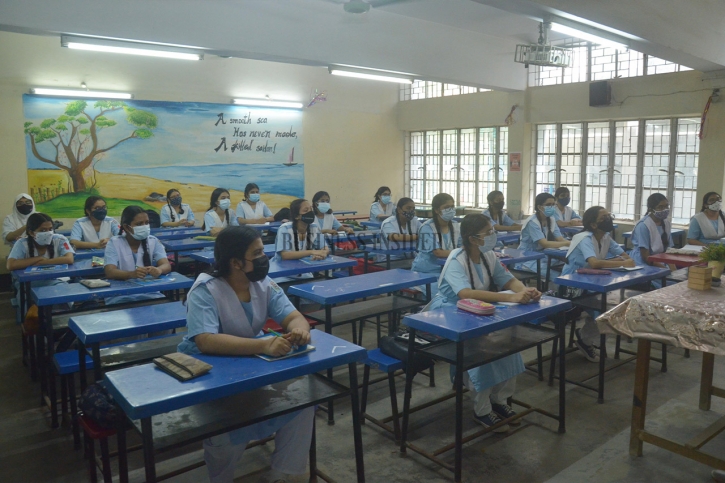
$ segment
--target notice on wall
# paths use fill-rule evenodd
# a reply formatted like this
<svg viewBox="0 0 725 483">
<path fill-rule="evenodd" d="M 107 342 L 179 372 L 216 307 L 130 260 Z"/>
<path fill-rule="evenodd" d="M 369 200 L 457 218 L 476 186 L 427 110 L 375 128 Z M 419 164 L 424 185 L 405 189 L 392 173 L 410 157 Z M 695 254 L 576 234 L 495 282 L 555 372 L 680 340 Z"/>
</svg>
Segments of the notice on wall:
<svg viewBox="0 0 725 483">
<path fill-rule="evenodd" d="M 509 153 L 509 172 L 521 172 L 521 152 L 517 153 Z"/>
</svg>

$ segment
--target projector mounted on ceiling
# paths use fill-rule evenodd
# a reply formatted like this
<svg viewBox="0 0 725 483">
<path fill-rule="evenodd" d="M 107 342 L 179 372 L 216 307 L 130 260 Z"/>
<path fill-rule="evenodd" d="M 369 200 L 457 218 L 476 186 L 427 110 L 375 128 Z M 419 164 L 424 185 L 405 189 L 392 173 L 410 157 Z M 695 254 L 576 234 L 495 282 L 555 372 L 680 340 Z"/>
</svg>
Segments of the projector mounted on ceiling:
<svg viewBox="0 0 725 483">
<path fill-rule="evenodd" d="M 550 22 L 542 22 L 539 27 L 540 33 L 537 44 L 518 44 L 516 47 L 514 61 L 518 63 L 523 63 L 526 68 L 530 65 L 534 65 L 556 67 L 571 67 L 572 63 L 572 50 L 559 47 L 553 46 L 548 42 L 548 33 L 550 26 Z"/>
</svg>

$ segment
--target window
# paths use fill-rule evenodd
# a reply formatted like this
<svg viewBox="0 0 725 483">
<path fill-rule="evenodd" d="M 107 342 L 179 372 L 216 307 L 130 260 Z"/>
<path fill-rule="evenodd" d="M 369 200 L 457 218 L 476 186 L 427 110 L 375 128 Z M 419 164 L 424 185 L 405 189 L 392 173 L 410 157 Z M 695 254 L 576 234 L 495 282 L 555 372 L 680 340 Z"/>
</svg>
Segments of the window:
<svg viewBox="0 0 725 483">
<path fill-rule="evenodd" d="M 700 120 L 695 118 L 645 120 L 550 124 L 537 125 L 535 129 L 536 141 L 536 163 L 533 167 L 534 189 L 532 197 L 541 192 L 553 193 L 557 186 L 568 186 L 572 195 L 572 207 L 581 213 L 591 206 L 605 206 L 619 219 L 637 220 L 647 211 L 646 202 L 651 193 L 660 192 L 667 196 L 672 207 L 673 223 L 687 224 L 698 208 L 696 197 Z"/>
<path fill-rule="evenodd" d="M 470 207 L 487 207 L 487 196 L 490 191 L 498 189 L 506 194 L 508 146 L 508 127 L 489 127 L 413 132 L 409 133 L 406 181 L 408 194 L 416 203 L 430 204 L 435 195 L 442 192 L 450 194 L 456 202 L 457 206 Z"/>
<path fill-rule="evenodd" d="M 435 82 L 419 80 L 415 80 L 412 84 L 405 84 L 401 85 L 400 94 L 400 101 L 432 98 L 446 96 L 450 96 L 490 91 L 490 89 Z"/>
</svg>

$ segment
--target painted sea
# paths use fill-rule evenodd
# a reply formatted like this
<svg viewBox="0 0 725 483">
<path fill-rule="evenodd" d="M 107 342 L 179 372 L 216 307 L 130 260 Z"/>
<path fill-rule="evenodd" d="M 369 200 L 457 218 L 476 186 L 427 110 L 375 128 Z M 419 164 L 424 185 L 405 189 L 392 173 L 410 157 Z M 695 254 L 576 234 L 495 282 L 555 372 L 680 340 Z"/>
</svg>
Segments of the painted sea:
<svg viewBox="0 0 725 483">
<path fill-rule="evenodd" d="M 297 197 L 304 197 L 304 164 L 289 166 L 274 164 L 220 164 L 200 166 L 172 166 L 143 168 L 135 167 L 116 167 L 109 169 L 99 166 L 98 171 L 103 172 L 144 176 L 161 180 L 183 183 L 196 183 L 210 186 L 243 191 L 247 183 L 252 182 L 257 183 L 260 187 L 261 192 L 287 195 Z"/>
</svg>

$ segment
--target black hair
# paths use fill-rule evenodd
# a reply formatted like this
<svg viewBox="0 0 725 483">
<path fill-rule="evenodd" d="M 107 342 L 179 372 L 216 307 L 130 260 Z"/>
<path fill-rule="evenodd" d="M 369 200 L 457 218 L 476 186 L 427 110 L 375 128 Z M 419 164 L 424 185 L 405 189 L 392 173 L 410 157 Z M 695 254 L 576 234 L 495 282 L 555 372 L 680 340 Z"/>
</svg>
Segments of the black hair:
<svg viewBox="0 0 725 483">
<path fill-rule="evenodd" d="M 413 202 L 415 201 L 410 198 L 404 197 L 400 199 L 399 199 L 397 203 L 397 209 L 402 209 L 402 207 L 409 203 L 415 203 Z M 408 234 L 414 234 L 412 233 L 411 224 L 411 220 L 407 220 L 407 224 Z M 401 228 L 399 223 L 399 228 L 400 234 L 403 234 L 402 228 Z M 399 215 L 396 212 L 396 218 L 397 220 Z"/>
<path fill-rule="evenodd" d="M 566 193 L 570 193 L 570 189 L 565 186 L 559 186 L 561 187 L 557 188 L 554 194 L 555 199 L 558 201 L 560 195 Z"/>
<path fill-rule="evenodd" d="M 495 190 L 490 192 L 487 196 L 487 200 L 489 207 L 489 212 L 491 215 L 492 220 L 494 215 L 493 210 L 493 201 L 496 197 L 500 195 L 503 196 L 502 192 L 498 190 Z M 502 222 L 503 214 L 502 210 L 498 213 L 499 217 L 499 222 Z"/>
<path fill-rule="evenodd" d="M 597 219 L 599 215 L 599 211 L 605 209 L 604 207 L 600 206 L 593 206 L 586 210 L 582 218 L 583 229 L 593 233 L 593 228 L 591 228 L 591 225 L 597 223 Z"/>
<path fill-rule="evenodd" d="M 167 204 L 169 207 L 170 214 L 171 220 L 172 222 L 176 221 L 175 218 L 175 211 L 173 207 L 171 205 L 169 199 L 171 195 L 175 192 L 180 194 L 179 190 L 177 189 L 173 189 L 173 188 L 168 190 L 166 196 L 167 200 Z M 183 207 L 180 204 L 179 209 L 179 213 L 182 214 L 184 213 Z"/>
<path fill-rule="evenodd" d="M 476 235 L 487 227 L 492 226 L 490 219 L 482 214 L 470 214 L 465 216 L 461 224 L 461 236 L 466 254 L 471 289 L 475 289 L 473 278 L 473 268 L 470 259 L 470 252 L 473 248 L 469 238 Z M 491 269 L 485 256 L 482 253 L 480 257 L 485 268 L 490 281 L 489 291 L 497 293 L 498 289 L 494 281 Z"/>
<path fill-rule="evenodd" d="M 546 201 L 551 198 L 557 199 L 552 194 L 545 192 L 537 195 L 535 199 L 535 213 L 537 217 L 539 216 L 538 209 L 539 206 L 543 206 Z M 551 217 L 547 217 L 547 226 L 548 230 L 547 237 L 547 241 L 555 241 L 554 232 L 554 226 L 551 221 Z M 542 216 L 546 216 L 543 213 Z"/>
<path fill-rule="evenodd" d="M 104 201 L 105 204 L 105 199 L 99 196 L 94 195 L 86 198 L 84 206 L 84 213 L 88 216 L 90 217 L 90 213 L 94 204 L 99 201 Z"/>
<path fill-rule="evenodd" d="M 326 196 L 330 199 L 330 196 L 328 192 L 324 191 L 319 191 L 313 196 L 312 201 L 313 208 L 316 214 L 317 213 L 321 213 L 318 209 L 316 205 L 316 204 L 322 197 Z M 329 214 L 333 213 L 331 208 L 325 213 Z"/>
<path fill-rule="evenodd" d="M 211 274 L 216 277 L 224 277 L 229 275 L 231 271 L 231 259 L 246 260 L 246 252 L 253 242 L 262 236 L 255 230 L 245 226 L 229 226 L 221 231 L 216 239 L 214 247 L 214 257 L 215 261 L 214 272 Z"/>
<path fill-rule="evenodd" d="M 248 183 L 245 187 L 244 193 L 245 199 L 245 201 L 248 201 L 249 197 L 249 192 L 253 189 L 255 189 L 260 190 L 259 186 L 255 183 Z"/>
<path fill-rule="evenodd" d="M 453 197 L 446 193 L 439 193 L 433 197 L 432 201 L 433 217 L 433 222 L 435 226 L 438 236 L 439 241 L 439 245 L 443 248 L 441 228 L 439 221 L 440 215 L 436 212 L 441 206 L 450 201 L 454 201 Z M 449 221 L 448 224 L 450 236 L 453 241 L 454 247 L 456 242 L 454 234 L 453 225 L 452 221 Z"/>
<path fill-rule="evenodd" d="M 224 188 L 217 188 L 211 193 L 210 203 L 210 207 L 207 211 L 211 211 L 216 209 L 218 200 L 222 193 L 230 194 L 228 190 Z M 226 221 L 228 226 L 230 224 L 229 211 L 225 210 Z M 202 226 L 202 230 L 205 230 L 205 222 Z"/>
<path fill-rule="evenodd" d="M 377 191 L 374 196 L 374 201 L 380 201 L 381 199 L 382 194 L 386 191 L 391 192 L 390 188 L 386 186 L 381 186 Z"/>
<path fill-rule="evenodd" d="M 128 205 L 123 211 L 121 215 L 121 225 L 119 235 L 124 233 L 126 225 L 130 225 L 138 214 L 146 214 L 146 211 L 142 207 L 135 205 Z M 140 240 L 143 250 L 143 260 L 144 266 L 152 266 L 151 256 L 148 247 L 148 239 Z"/>
<path fill-rule="evenodd" d="M 702 203 L 701 212 L 704 212 L 705 209 L 707 209 L 707 202 L 710 196 L 715 195 L 721 196 L 716 192 L 707 192 L 703 197 Z M 722 210 L 721 209 L 718 213 L 724 224 L 725 224 L 725 215 L 724 215 Z"/>
<path fill-rule="evenodd" d="M 28 258 L 31 258 L 35 256 L 35 241 L 30 235 L 30 231 L 36 231 L 40 226 L 46 222 L 53 222 L 52 218 L 46 214 L 37 212 L 30 215 L 27 220 L 26 229 L 28 252 Z M 47 246 L 47 250 L 48 258 L 54 258 L 54 247 L 52 243 Z"/>
<path fill-rule="evenodd" d="M 300 198 L 291 202 L 290 207 L 290 217 L 292 222 L 293 238 L 295 251 L 299 251 L 299 243 L 297 233 L 298 233 L 297 224 L 299 220 L 295 219 L 300 215 L 300 211 L 302 203 L 308 200 Z M 308 226 L 306 238 L 306 246 L 305 250 L 309 250 L 311 245 L 311 230 L 309 226 Z"/>
<path fill-rule="evenodd" d="M 662 201 L 667 200 L 666 196 L 660 193 L 653 193 L 648 197 L 647 202 L 647 215 L 654 213 L 655 209 Z M 663 233 L 661 237 L 663 246 L 665 250 L 669 247 L 669 233 L 667 233 L 664 223 L 663 224 Z"/>
</svg>

